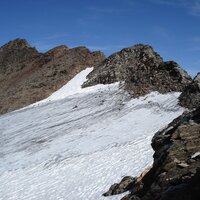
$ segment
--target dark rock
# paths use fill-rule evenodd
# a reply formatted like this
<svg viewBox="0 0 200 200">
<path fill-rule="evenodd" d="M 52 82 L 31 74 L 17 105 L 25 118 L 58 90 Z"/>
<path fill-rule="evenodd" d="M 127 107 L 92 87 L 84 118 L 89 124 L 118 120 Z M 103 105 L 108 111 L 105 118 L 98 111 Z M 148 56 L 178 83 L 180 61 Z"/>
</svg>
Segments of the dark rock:
<svg viewBox="0 0 200 200">
<path fill-rule="evenodd" d="M 141 200 L 138 196 L 134 195 L 128 195 L 124 196 L 121 200 Z"/>
<path fill-rule="evenodd" d="M 127 176 L 122 179 L 120 183 L 116 183 L 111 186 L 107 192 L 102 195 L 105 196 L 109 196 L 123 193 L 131 190 L 131 192 L 135 194 L 143 188 L 143 184 L 142 180 L 144 176 L 148 173 L 151 168 L 147 168 L 140 176 L 136 177 Z M 137 196 L 133 197 L 136 198 L 136 197 Z M 128 197 L 127 195 L 126 198 Z"/>
<path fill-rule="evenodd" d="M 182 91 L 192 80 L 190 76 L 176 63 L 172 61 L 167 62 L 163 62 L 163 59 L 154 51 L 152 47 L 145 45 L 140 44 L 129 48 L 126 48 L 119 52 L 112 55 L 105 60 L 91 72 L 88 76 L 88 80 L 82 85 L 85 87 L 101 83 L 102 84 L 109 84 L 118 81 L 124 81 L 126 89 L 135 96 L 139 96 L 144 95 L 152 91 L 157 91 L 161 93 L 164 93 L 172 91 Z"/>
<path fill-rule="evenodd" d="M 133 177 L 127 176 L 123 178 L 119 184 L 116 183 L 111 186 L 107 192 L 102 195 L 105 196 L 109 196 L 113 195 L 120 194 L 127 191 L 131 189 L 135 183 L 135 179 Z"/>
<path fill-rule="evenodd" d="M 137 196 L 142 200 L 195 200 L 200 199 L 200 159 L 198 159 L 200 148 L 200 107 L 195 110 L 188 113 L 185 113 L 176 119 L 171 123 L 163 130 L 156 133 L 152 140 L 152 146 L 155 151 L 154 156 L 154 160 L 153 167 L 145 174 L 141 180 L 143 186 L 140 190 L 135 192 L 133 186 L 131 194 L 126 196 L 125 199 L 129 200 L 133 197 Z"/>
<path fill-rule="evenodd" d="M 196 108 L 200 106 L 200 73 L 197 74 L 197 75 L 189 85 L 185 88 L 183 92 L 180 96 L 179 99 L 180 105 L 190 109 Z"/>
<path fill-rule="evenodd" d="M 76 104 L 73 108 L 74 109 L 78 107 Z"/>
<path fill-rule="evenodd" d="M 61 87 L 74 77 L 78 73 L 87 67 L 96 66 L 105 59 L 104 55 L 100 52 L 91 52 L 85 47 L 69 48 L 63 45 L 55 48 L 45 53 L 40 53 L 34 48 L 29 45 L 25 39 L 17 39 L 12 41 L 11 41 L 0 48 L 0 114 L 15 110 L 45 98 Z"/>
<path fill-rule="evenodd" d="M 200 198 L 200 178 L 200 172 L 198 171 L 192 178 L 185 183 L 184 183 L 174 186 L 169 187 L 165 192 L 164 191 L 161 197 L 160 200 L 199 200 Z"/>
</svg>

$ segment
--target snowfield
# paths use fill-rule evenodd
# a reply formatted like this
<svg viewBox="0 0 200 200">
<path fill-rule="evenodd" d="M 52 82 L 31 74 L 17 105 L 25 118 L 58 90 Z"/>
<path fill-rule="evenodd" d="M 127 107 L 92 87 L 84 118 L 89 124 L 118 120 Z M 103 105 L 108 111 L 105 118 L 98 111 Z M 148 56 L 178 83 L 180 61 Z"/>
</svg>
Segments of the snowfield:
<svg viewBox="0 0 200 200">
<path fill-rule="evenodd" d="M 86 75 L 93 69 L 89 68 L 79 74 L 61 89 L 53 94 L 47 99 L 17 111 L 0 116 L 0 200 L 107 200 L 118 200 L 123 195 L 118 195 L 111 197 L 103 197 L 102 194 L 115 182 L 120 181 L 125 175 L 137 176 L 147 167 L 151 165 L 153 160 L 152 157 L 153 151 L 150 145 L 152 136 L 160 129 L 164 127 L 185 110 L 177 105 L 177 98 L 181 93 L 169 93 L 164 95 L 154 92 L 137 99 L 131 99 L 129 95 L 119 87 L 122 84 L 117 83 L 106 85 L 99 85 L 88 88 L 81 89 L 81 85 L 86 79 Z"/>
</svg>

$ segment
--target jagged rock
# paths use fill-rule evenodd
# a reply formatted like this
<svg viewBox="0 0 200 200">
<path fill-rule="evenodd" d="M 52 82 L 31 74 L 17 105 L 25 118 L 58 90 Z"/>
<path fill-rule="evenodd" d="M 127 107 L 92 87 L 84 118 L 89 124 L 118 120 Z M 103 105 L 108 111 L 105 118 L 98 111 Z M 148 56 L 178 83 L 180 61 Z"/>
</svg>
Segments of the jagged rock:
<svg viewBox="0 0 200 200">
<path fill-rule="evenodd" d="M 78 73 L 87 67 L 95 66 L 105 59 L 103 53 L 99 52 L 91 52 L 85 47 L 69 48 L 63 45 L 55 48 L 45 53 L 40 53 L 34 48 L 29 45 L 25 39 L 16 39 L 0 47 L 0 114 L 8 112 L 23 107 L 47 97 L 52 93 L 61 87 L 74 77 Z"/>
<path fill-rule="evenodd" d="M 136 177 L 127 176 L 123 178 L 120 182 L 121 183 L 116 183 L 111 186 L 107 192 L 102 195 L 105 196 L 109 196 L 123 193 L 130 190 L 133 192 L 131 193 L 136 193 L 142 189 L 143 188 L 143 184 L 142 180 L 144 176 L 148 173 L 151 168 L 152 167 L 150 167 L 146 169 L 140 176 Z"/>
<path fill-rule="evenodd" d="M 109 196 L 113 195 L 120 194 L 127 191 L 131 189 L 135 183 L 136 179 L 130 176 L 127 176 L 123 178 L 119 184 L 116 183 L 111 186 L 108 191 L 103 194 L 103 196 Z"/>
<path fill-rule="evenodd" d="M 16 72 L 23 69 L 25 66 L 26 61 L 33 62 L 36 58 L 40 58 L 41 54 L 34 48 L 30 47 L 26 40 L 22 39 L 17 39 L 13 41 L 11 41 L 1 47 L 0 48 L 0 72 L 1 76 L 4 76 L 4 79 L 7 79 L 7 76 L 12 73 Z M 2 81 L 1 79 L 0 82 Z"/>
<path fill-rule="evenodd" d="M 143 183 L 143 187 L 139 191 L 135 192 L 133 186 L 131 194 L 125 196 L 123 200 L 129 200 L 133 199 L 137 197 L 142 200 L 196 200 L 200 199 L 200 159 L 197 159 L 199 155 L 200 145 L 200 107 L 192 112 L 185 113 L 179 117 L 169 124 L 167 128 L 156 133 L 152 140 L 152 146 L 155 151 L 154 156 L 154 161 L 153 166 L 148 173 L 144 175 L 141 181 Z"/>
<path fill-rule="evenodd" d="M 198 73 L 191 83 L 186 87 L 181 95 L 180 95 L 179 99 L 180 105 L 190 109 L 196 108 L 200 106 L 200 73 Z"/>
<path fill-rule="evenodd" d="M 162 93 L 173 91 L 182 91 L 192 80 L 190 76 L 176 63 L 172 61 L 167 62 L 163 62 L 163 59 L 154 51 L 152 47 L 145 45 L 140 44 L 129 48 L 126 48 L 119 52 L 112 55 L 105 60 L 88 75 L 88 80 L 83 85 L 83 87 L 94 85 L 99 83 L 103 84 L 107 84 L 112 83 L 118 81 L 124 81 L 126 86 L 124 87 L 135 96 L 139 96 L 144 95 L 152 91 L 158 91 Z"/>
</svg>

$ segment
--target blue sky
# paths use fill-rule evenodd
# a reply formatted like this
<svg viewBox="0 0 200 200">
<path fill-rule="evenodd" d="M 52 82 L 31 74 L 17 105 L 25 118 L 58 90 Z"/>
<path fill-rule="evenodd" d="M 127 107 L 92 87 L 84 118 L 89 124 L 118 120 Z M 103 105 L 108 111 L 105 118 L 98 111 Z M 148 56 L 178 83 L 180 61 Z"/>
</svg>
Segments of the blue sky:
<svg viewBox="0 0 200 200">
<path fill-rule="evenodd" d="M 200 70 L 200 0 L 102 0 L 100 1 L 90 0 L 0 0 L 0 46 L 15 38 L 25 38 L 40 51 L 44 52 L 51 48 L 61 44 L 65 44 L 70 47 L 80 46 L 84 45 L 93 50 L 102 50 L 107 56 L 125 47 L 131 46 L 138 43 L 150 44 L 165 60 L 174 60 L 177 62 L 193 76 Z"/>
</svg>

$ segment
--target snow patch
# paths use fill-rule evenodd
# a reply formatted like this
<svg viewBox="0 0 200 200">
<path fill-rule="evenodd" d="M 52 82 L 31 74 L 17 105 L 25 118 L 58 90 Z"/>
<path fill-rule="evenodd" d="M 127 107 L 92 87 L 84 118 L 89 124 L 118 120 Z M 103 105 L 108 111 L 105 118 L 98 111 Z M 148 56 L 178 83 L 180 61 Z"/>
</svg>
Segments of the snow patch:
<svg viewBox="0 0 200 200">
<path fill-rule="evenodd" d="M 65 85 L 58 90 L 59 91 L 54 92 L 51 96 L 46 99 L 46 101 L 53 101 L 65 98 L 65 97 L 79 93 L 83 90 L 81 86 L 87 79 L 87 75 L 93 70 L 93 67 L 89 68 L 86 68 L 86 69 L 82 71 L 78 74 L 71 80 Z"/>
</svg>

